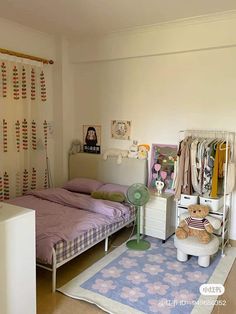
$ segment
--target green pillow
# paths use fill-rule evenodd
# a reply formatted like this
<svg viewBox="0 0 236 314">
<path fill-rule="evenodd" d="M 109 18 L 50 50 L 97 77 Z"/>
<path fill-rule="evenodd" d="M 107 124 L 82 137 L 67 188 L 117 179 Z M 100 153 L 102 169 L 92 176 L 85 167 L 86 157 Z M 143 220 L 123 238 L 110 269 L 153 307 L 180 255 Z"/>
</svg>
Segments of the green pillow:
<svg viewBox="0 0 236 314">
<path fill-rule="evenodd" d="M 96 199 L 101 199 L 108 200 L 116 202 L 124 202 L 125 200 L 125 195 L 123 193 L 119 192 L 113 192 L 99 191 L 95 191 L 91 193 L 91 196 Z"/>
</svg>

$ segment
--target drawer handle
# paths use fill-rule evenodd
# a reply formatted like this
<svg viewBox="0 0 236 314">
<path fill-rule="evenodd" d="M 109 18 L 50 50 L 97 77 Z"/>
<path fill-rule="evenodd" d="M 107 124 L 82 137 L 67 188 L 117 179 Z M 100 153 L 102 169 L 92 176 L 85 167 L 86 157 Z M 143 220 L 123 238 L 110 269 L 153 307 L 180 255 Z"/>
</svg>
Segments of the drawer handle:
<svg viewBox="0 0 236 314">
<path fill-rule="evenodd" d="M 186 199 L 190 200 L 190 197 L 184 196 L 184 199 Z"/>
</svg>

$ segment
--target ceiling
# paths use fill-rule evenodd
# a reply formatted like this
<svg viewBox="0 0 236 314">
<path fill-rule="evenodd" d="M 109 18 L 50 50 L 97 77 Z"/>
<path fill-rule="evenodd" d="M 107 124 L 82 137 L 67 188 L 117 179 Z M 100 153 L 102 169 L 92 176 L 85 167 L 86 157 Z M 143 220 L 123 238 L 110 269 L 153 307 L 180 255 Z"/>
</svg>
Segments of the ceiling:
<svg viewBox="0 0 236 314">
<path fill-rule="evenodd" d="M 6 0 L 0 2 L 0 17 L 11 20 L 47 33 L 60 34 L 70 38 L 78 38 L 92 36 L 98 36 L 131 28 L 171 21 L 178 19 L 186 18 L 233 10 L 236 9 L 236 0 L 45 0 Z"/>
</svg>

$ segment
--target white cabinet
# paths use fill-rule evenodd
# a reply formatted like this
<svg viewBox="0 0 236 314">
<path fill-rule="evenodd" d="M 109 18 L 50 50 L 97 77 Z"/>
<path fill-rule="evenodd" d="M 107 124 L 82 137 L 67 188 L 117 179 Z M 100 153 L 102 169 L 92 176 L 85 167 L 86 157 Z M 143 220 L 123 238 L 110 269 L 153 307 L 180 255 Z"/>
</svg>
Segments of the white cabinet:
<svg viewBox="0 0 236 314">
<path fill-rule="evenodd" d="M 149 201 L 141 211 L 140 224 L 140 232 L 143 234 L 158 238 L 164 240 L 165 240 L 175 232 L 176 223 L 176 207 L 173 194 L 162 193 L 159 197 L 152 192 Z"/>
<path fill-rule="evenodd" d="M 0 313 L 5 314 L 32 314 L 36 313 L 36 272 L 35 249 L 35 212 L 32 210 L 19 207 L 4 203 L 0 203 Z"/>
</svg>

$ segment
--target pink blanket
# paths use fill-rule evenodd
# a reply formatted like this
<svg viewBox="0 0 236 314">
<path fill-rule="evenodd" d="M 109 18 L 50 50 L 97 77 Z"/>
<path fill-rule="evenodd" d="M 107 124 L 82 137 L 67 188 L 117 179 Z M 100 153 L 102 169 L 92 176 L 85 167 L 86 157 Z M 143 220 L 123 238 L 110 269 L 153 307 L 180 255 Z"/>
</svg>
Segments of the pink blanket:
<svg viewBox="0 0 236 314">
<path fill-rule="evenodd" d="M 46 263 L 51 264 L 52 254 L 52 248 L 58 241 L 62 240 L 69 241 L 77 237 L 89 229 L 98 228 L 104 225 L 109 224 L 123 220 L 124 217 L 129 214 L 129 208 L 123 204 L 104 200 L 94 199 L 87 195 L 75 193 L 59 188 L 45 190 L 33 191 L 28 194 L 28 195 L 9 200 L 8 203 L 36 210 L 36 244 L 37 258 Z"/>
</svg>

